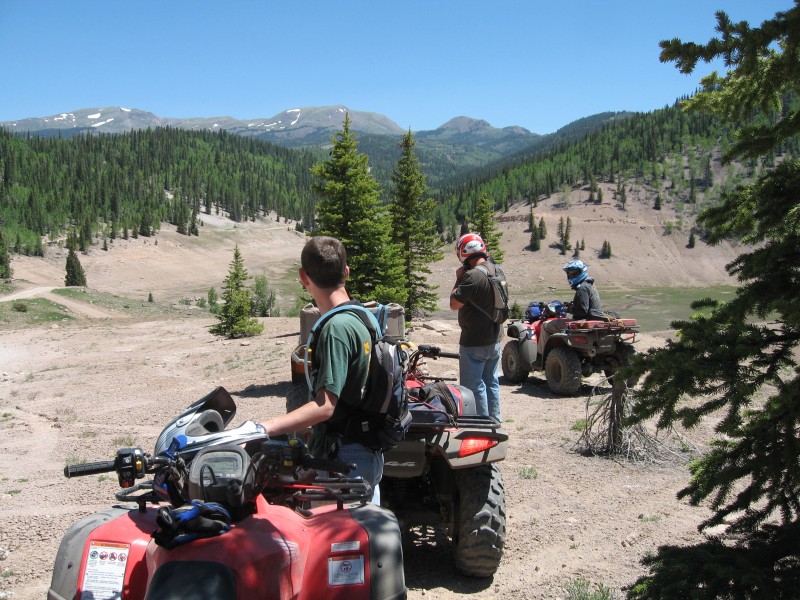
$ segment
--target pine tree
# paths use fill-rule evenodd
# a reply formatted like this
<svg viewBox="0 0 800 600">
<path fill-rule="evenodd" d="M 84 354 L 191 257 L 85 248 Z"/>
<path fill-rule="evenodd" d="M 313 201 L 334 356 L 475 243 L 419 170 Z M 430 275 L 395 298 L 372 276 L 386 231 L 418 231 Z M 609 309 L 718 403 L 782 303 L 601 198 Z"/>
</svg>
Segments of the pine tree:
<svg viewBox="0 0 800 600">
<path fill-rule="evenodd" d="M 197 210 L 193 210 L 189 223 L 189 235 L 199 236 L 199 230 L 197 224 L 198 219 L 198 215 Z"/>
<path fill-rule="evenodd" d="M 66 267 L 65 286 L 81 286 L 85 287 L 87 284 L 85 274 L 78 257 L 74 249 L 70 248 L 68 254 L 66 262 Z"/>
<path fill-rule="evenodd" d="M 659 210 L 659 212 L 662 208 L 662 202 L 660 194 L 657 194 L 654 202 L 653 209 L 655 210 Z"/>
<path fill-rule="evenodd" d="M 399 248 L 391 242 L 390 221 L 388 211 L 380 204 L 378 183 L 369 172 L 367 156 L 358 152 L 355 135 L 350 131 L 350 117 L 346 113 L 343 130 L 333 137 L 329 159 L 313 166 L 312 174 L 320 180 L 313 184 L 313 189 L 321 198 L 317 206 L 317 225 L 313 234 L 337 237 L 346 247 L 350 272 L 347 288 L 352 298 L 404 304 L 407 296 L 402 260 Z"/>
<path fill-rule="evenodd" d="M 13 269 L 11 268 L 9 250 L 3 235 L 0 231 L 0 279 L 9 280 L 13 277 Z"/>
<path fill-rule="evenodd" d="M 413 317 L 437 309 L 438 295 L 427 279 L 431 272 L 428 265 L 441 259 L 443 254 L 440 248 L 441 244 L 433 216 L 435 204 L 432 198 L 426 198 L 427 186 L 417 157 L 414 151 L 415 142 L 410 131 L 404 137 L 400 145 L 402 152 L 392 176 L 394 187 L 389 208 L 391 222 L 392 242 L 399 248 L 405 276 L 406 300 L 404 306 L 406 314 Z"/>
<path fill-rule="evenodd" d="M 263 325 L 256 320 L 251 318 L 251 300 L 249 290 L 244 286 L 248 276 L 237 244 L 236 245 L 228 276 L 224 280 L 222 297 L 223 302 L 217 315 L 218 324 L 209 328 L 212 334 L 225 336 L 231 338 L 248 337 L 260 334 L 263 330 Z"/>
<path fill-rule="evenodd" d="M 539 222 L 538 228 L 539 230 L 539 236 L 541 240 L 545 239 L 547 235 L 547 230 L 545 222 L 543 217 L 542 217 Z"/>
<path fill-rule="evenodd" d="M 500 248 L 499 242 L 502 235 L 496 228 L 494 215 L 493 204 L 488 195 L 483 194 L 478 201 L 470 223 L 470 227 L 471 231 L 480 235 L 487 247 L 488 253 L 493 260 L 498 263 L 502 263 L 504 253 Z"/>
<path fill-rule="evenodd" d="M 696 244 L 696 240 L 695 233 L 691 231 L 687 245 L 687 248 L 695 248 Z"/>
<path fill-rule="evenodd" d="M 652 349 L 634 364 L 629 374 L 641 376 L 632 422 L 654 419 L 662 430 L 677 422 L 690 427 L 711 416 L 718 438 L 707 453 L 690 464 L 691 482 L 677 494 L 695 505 L 709 506 L 712 513 L 699 528 L 725 527 L 725 531 L 693 546 L 664 546 L 643 562 L 651 570 L 630 589 L 630 598 L 796 598 L 800 583 L 800 454 L 800 368 L 796 359 L 800 346 L 800 309 L 796 283 L 800 278 L 800 228 L 796 217 L 800 208 L 800 160 L 788 156 L 777 166 L 725 195 L 722 204 L 702 210 L 698 218 L 712 245 L 731 238 L 747 249 L 725 268 L 741 282 L 732 300 L 724 302 L 707 299 L 694 302 L 692 319 L 672 324 L 678 332 L 662 349 Z M 733 23 L 724 12 L 716 12 L 719 36 L 705 45 L 662 40 L 661 62 L 675 61 L 682 73 L 693 73 L 698 61 L 725 60 L 727 72 L 724 78 L 715 73 L 702 79 L 703 89 L 682 104 L 688 110 L 699 110 L 732 120 L 738 130 L 722 161 L 757 159 L 779 149 L 800 132 L 800 110 L 796 101 L 800 86 L 800 62 L 796 59 L 800 37 L 800 4 L 751 29 L 747 22 Z"/>
<path fill-rule="evenodd" d="M 529 249 L 533 251 L 538 251 L 541 247 L 541 241 L 538 229 L 535 227 L 531 233 L 530 238 Z"/>
</svg>

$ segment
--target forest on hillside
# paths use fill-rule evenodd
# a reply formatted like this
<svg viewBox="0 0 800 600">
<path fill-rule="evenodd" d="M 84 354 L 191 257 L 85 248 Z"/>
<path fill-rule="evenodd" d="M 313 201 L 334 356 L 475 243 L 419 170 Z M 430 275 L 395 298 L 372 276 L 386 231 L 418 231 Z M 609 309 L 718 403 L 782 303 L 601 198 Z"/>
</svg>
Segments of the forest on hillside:
<svg viewBox="0 0 800 600">
<path fill-rule="evenodd" d="M 302 223 L 305 228 L 315 228 L 317 198 L 312 189 L 311 167 L 328 155 L 324 150 L 285 148 L 231 134 L 159 128 L 116 135 L 82 135 L 68 139 L 16 135 L 0 129 L 0 232 L 11 253 L 41 255 L 43 243 L 71 236 L 81 250 L 100 239 L 153 234 L 164 223 L 174 224 L 180 233 L 197 234 L 197 214 L 224 214 L 235 221 L 251 220 L 270 212 Z M 763 161 L 737 164 L 715 175 L 714 163 L 731 143 L 734 128 L 703 112 L 686 112 L 678 104 L 648 113 L 626 113 L 616 118 L 582 124 L 578 134 L 566 131 L 536 145 L 540 148 L 442 180 L 442 157 L 421 156 L 421 170 L 435 169 L 437 183 L 430 185 L 429 193 L 436 201 L 434 218 L 441 236 L 448 241 L 458 235 L 475 211 L 478 201 L 485 196 L 499 212 L 520 201 L 531 204 L 578 186 L 588 186 L 593 194 L 597 182 L 615 182 L 624 204 L 626 186 L 647 186 L 660 202 L 672 202 L 697 208 L 718 202 L 723 192 L 757 175 L 784 156 L 798 155 L 798 139 L 788 140 Z M 384 202 L 391 196 L 391 176 L 400 150 L 367 135 L 358 150 L 370 157 L 371 175 L 378 181 Z"/>
<path fill-rule="evenodd" d="M 798 155 L 800 141 L 795 137 L 784 142 L 761 161 L 737 162 L 723 170 L 724 178 L 716 179 L 714 167 L 733 142 L 734 125 L 724 125 L 719 118 L 703 112 L 686 112 L 677 104 L 649 113 L 639 113 L 607 123 L 578 140 L 565 140 L 531 156 L 492 165 L 466 176 L 453 178 L 437 192 L 437 222 L 442 230 L 450 229 L 455 236 L 458 226 L 472 211 L 482 197 L 489 197 L 497 211 L 507 211 L 510 205 L 523 201 L 535 205 L 539 200 L 578 186 L 589 186 L 591 193 L 596 193 L 596 183 L 602 181 L 615 183 L 622 196 L 627 186 L 647 186 L 656 197 L 654 203 L 674 202 L 679 205 L 694 205 L 695 212 L 703 205 L 716 205 L 724 192 L 774 166 L 778 159 Z M 797 98 L 787 98 L 785 106 L 789 109 L 798 105 Z"/>
<path fill-rule="evenodd" d="M 253 220 L 259 215 L 273 211 L 285 218 L 310 219 L 314 209 L 310 169 L 317 157 L 310 151 L 292 150 L 224 133 L 192 132 L 171 128 L 158 128 L 119 135 L 83 135 L 68 139 L 13 135 L 0 129 L 0 231 L 13 252 L 30 255 L 42 255 L 42 241 L 55 240 L 67 234 L 75 236 L 82 250 L 95 237 L 109 238 L 148 235 L 157 231 L 163 223 L 172 223 L 183 233 L 196 233 L 197 213 L 225 214 L 235 221 Z"/>
</svg>

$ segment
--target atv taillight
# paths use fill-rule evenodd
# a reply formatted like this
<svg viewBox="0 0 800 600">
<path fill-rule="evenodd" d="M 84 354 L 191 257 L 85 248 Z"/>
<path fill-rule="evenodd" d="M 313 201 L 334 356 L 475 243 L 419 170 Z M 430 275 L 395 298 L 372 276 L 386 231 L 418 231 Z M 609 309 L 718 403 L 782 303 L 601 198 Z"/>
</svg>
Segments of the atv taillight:
<svg viewBox="0 0 800 600">
<path fill-rule="evenodd" d="M 584 344 L 588 344 L 589 342 L 588 338 L 584 336 L 572 336 L 572 342 L 574 342 Z"/>
<path fill-rule="evenodd" d="M 464 457 L 469 456 L 486 451 L 494 447 L 499 443 L 497 439 L 485 438 L 467 438 L 462 440 L 460 449 L 459 450 L 459 457 Z"/>
</svg>

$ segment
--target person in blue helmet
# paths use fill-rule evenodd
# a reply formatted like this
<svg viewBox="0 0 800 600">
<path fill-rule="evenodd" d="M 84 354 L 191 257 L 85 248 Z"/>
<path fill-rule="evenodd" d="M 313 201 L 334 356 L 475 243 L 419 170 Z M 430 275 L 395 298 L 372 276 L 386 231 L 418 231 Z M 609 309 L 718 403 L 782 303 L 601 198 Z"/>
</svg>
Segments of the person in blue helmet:
<svg viewBox="0 0 800 600">
<path fill-rule="evenodd" d="M 588 266 L 582 260 L 574 259 L 566 264 L 561 268 L 565 271 L 569 283 L 575 294 L 572 302 L 566 305 L 568 311 L 574 320 L 599 320 L 606 321 L 607 317 L 602 311 L 599 294 L 594 285 L 594 279 L 588 276 Z M 566 319 L 550 319 L 543 324 L 538 344 L 539 352 L 544 351 L 549 335 L 564 330 Z"/>
<path fill-rule="evenodd" d="M 568 309 L 576 320 L 606 320 L 606 315 L 602 312 L 599 294 L 594 286 L 594 279 L 588 276 L 588 266 L 582 260 L 574 259 L 566 264 L 561 268 L 565 271 L 569 283 L 575 294 L 571 305 Z"/>
</svg>

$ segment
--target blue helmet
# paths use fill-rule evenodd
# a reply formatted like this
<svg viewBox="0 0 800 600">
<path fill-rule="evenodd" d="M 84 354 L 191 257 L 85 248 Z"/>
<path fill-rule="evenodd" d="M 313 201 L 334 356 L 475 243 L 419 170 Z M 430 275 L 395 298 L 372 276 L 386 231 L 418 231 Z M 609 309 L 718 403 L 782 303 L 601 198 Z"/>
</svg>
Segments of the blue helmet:
<svg viewBox="0 0 800 600">
<path fill-rule="evenodd" d="M 569 283 L 573 289 L 586 279 L 588 275 L 588 266 L 582 260 L 574 259 L 563 266 L 562 269 L 566 272 Z"/>
</svg>

